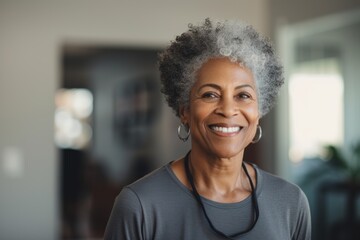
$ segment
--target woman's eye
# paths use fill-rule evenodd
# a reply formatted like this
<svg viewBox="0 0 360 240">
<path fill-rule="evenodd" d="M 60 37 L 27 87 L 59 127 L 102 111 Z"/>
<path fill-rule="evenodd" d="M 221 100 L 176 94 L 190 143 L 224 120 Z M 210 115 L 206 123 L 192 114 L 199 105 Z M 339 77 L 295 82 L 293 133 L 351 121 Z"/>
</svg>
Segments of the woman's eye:
<svg viewBox="0 0 360 240">
<path fill-rule="evenodd" d="M 240 99 L 247 99 L 251 98 L 251 95 L 247 93 L 241 93 L 236 96 Z"/>
<path fill-rule="evenodd" d="M 214 99 L 218 97 L 218 95 L 217 94 L 212 92 L 207 92 L 209 93 L 204 93 L 202 96 L 202 98 L 207 99 Z"/>
</svg>

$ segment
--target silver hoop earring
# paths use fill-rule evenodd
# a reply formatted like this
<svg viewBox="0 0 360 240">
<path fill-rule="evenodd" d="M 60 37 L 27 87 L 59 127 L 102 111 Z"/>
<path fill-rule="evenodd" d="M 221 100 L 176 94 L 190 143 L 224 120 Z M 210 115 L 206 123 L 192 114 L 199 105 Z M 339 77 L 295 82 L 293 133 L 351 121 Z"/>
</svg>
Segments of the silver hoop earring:
<svg viewBox="0 0 360 240">
<path fill-rule="evenodd" d="M 179 139 L 183 141 L 184 142 L 186 142 L 188 139 L 190 135 L 190 128 L 186 125 L 182 123 L 180 123 L 180 125 L 178 127 L 177 131 Z M 185 136 L 182 136 L 182 132 L 183 132 L 187 133 L 186 134 Z M 182 131 L 182 128 L 184 128 L 184 130 Z"/>
<path fill-rule="evenodd" d="M 258 133 L 257 137 L 258 136 L 255 140 L 254 138 L 251 143 L 255 143 L 259 142 L 262 136 L 262 129 L 260 125 L 257 125 L 257 129 L 256 134 Z"/>
</svg>

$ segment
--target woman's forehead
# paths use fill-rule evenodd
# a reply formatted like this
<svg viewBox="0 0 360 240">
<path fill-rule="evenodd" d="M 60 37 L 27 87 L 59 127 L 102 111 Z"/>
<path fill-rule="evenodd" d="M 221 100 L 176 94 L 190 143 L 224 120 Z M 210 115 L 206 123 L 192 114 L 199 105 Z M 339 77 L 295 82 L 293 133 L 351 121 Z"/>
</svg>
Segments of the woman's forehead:
<svg viewBox="0 0 360 240">
<path fill-rule="evenodd" d="M 223 84 L 235 84 L 246 83 L 255 86 L 255 82 L 252 73 L 250 69 L 237 62 L 233 62 L 226 58 L 216 58 L 210 60 L 203 64 L 201 68 L 197 71 L 197 78 L 195 84 L 197 86 L 208 83 Z"/>
</svg>

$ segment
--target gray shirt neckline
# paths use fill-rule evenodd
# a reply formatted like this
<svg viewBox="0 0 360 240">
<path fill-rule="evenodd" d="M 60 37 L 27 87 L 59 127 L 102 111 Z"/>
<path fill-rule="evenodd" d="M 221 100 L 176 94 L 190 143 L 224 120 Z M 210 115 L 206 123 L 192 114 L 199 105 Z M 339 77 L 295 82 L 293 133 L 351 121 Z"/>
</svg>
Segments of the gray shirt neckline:
<svg viewBox="0 0 360 240">
<path fill-rule="evenodd" d="M 251 202 L 251 194 L 243 200 L 239 202 L 231 203 L 222 203 L 211 200 L 202 196 L 201 197 L 204 203 L 213 207 L 225 209 L 240 208 L 247 207 Z M 183 184 L 177 177 L 171 168 L 172 161 L 164 166 L 168 174 L 169 174 L 171 178 L 176 184 L 178 186 L 189 196 L 192 198 L 194 197 L 192 191 Z M 255 188 L 256 196 L 259 197 L 261 193 L 262 189 L 262 177 L 257 166 L 257 165 L 250 163 L 254 168 L 256 173 L 256 184 Z"/>
</svg>

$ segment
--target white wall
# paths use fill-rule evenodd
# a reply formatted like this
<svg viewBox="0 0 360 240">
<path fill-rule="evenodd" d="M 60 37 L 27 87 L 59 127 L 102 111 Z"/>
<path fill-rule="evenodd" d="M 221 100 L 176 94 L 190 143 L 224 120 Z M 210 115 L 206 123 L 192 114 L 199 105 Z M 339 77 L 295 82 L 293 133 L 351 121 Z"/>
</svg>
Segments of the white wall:
<svg viewBox="0 0 360 240">
<path fill-rule="evenodd" d="M 94 0 L 74 1 L 10 1 L 0 1 L 0 239 L 47 239 L 56 239 L 58 235 L 58 162 L 53 142 L 54 92 L 60 82 L 60 48 L 65 42 L 121 45 L 164 46 L 177 34 L 185 30 L 189 22 L 198 22 L 208 16 L 221 19 L 238 18 L 248 21 L 261 32 L 268 33 L 266 0 L 233 0 L 221 1 L 217 0 L 179 1 L 154 0 L 150 1 L 98 1 Z M 23 165 L 23 170 L 10 175 L 5 172 L 4 164 L 9 158 Z"/>
</svg>

